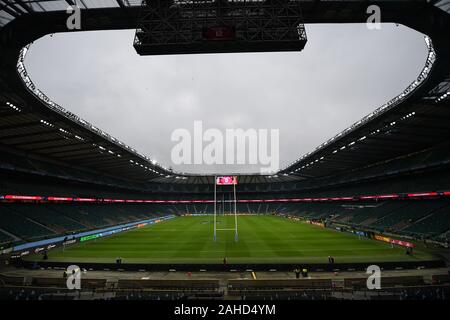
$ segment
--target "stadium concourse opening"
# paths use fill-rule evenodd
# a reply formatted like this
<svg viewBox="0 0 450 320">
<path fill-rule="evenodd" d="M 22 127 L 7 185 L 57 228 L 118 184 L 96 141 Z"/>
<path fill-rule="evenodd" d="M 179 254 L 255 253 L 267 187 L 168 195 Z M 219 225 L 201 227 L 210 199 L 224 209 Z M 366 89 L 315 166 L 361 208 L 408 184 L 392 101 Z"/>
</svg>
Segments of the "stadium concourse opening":
<svg viewBox="0 0 450 320">
<path fill-rule="evenodd" d="M 376 1 L 382 13 L 380 23 L 398 23 L 422 33 L 427 54 L 422 70 L 409 86 L 365 117 L 274 174 L 227 175 L 218 181 L 234 189 L 217 188 L 217 175 L 177 173 L 144 155 L 53 101 L 34 84 L 25 66 L 25 59 L 31 43 L 48 34 L 67 32 L 67 5 L 80 4 L 81 31 L 129 29 L 136 30 L 134 48 L 141 55 L 203 53 L 302 51 L 307 41 L 303 23 L 366 23 L 368 1 L 239 0 L 107 1 L 31 0 L 1 0 L 0 6 L 0 208 L 0 297 L 8 299 L 131 299 L 180 299 L 197 298 L 238 299 L 446 299 L 450 296 L 449 256 L 450 222 L 450 9 L 447 1 Z M 382 286 L 374 291 L 366 284 L 374 265 L 379 269 Z M 78 277 L 83 281 L 80 288 L 72 288 L 66 280 Z M 221 214 L 231 206 L 231 215 Z M 221 228 L 234 231 L 217 233 Z"/>
</svg>

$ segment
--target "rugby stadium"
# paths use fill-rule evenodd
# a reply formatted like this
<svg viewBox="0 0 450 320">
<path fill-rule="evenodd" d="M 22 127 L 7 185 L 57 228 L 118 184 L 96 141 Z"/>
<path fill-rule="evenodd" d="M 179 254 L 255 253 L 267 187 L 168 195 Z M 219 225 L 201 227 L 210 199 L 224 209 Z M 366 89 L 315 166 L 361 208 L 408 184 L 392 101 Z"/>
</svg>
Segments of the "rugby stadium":
<svg viewBox="0 0 450 320">
<path fill-rule="evenodd" d="M 450 297 L 449 251 L 450 217 L 450 0 L 339 1 L 313 0 L 0 0 L 0 298 L 26 300 L 90 299 L 133 300 L 227 299 L 232 300 L 380 300 L 444 300 Z M 35 85 L 25 66 L 26 54 L 35 41 L 49 34 L 107 30 L 137 30 L 133 45 L 138 55 L 174 55 L 220 53 L 301 51 L 309 44 L 304 25 L 321 24 L 366 23 L 368 4 L 381 7 L 381 23 L 401 24 L 424 35 L 423 45 L 428 53 L 419 76 L 404 91 L 346 129 L 273 174 L 201 174 L 177 172 L 156 162 L 52 100 Z M 68 30 L 67 7 L 78 6 L 81 13 L 81 29 Z M 381 286 L 372 289 L 368 282 L 373 265 L 381 270 Z"/>
</svg>

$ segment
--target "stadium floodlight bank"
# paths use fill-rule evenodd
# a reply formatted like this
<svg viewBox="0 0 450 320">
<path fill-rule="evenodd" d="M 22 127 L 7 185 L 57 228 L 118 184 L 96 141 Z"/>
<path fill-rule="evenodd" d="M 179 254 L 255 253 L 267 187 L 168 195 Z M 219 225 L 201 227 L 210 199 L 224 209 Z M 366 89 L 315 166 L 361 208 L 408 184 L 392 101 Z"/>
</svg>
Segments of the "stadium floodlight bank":
<svg viewBox="0 0 450 320">
<path fill-rule="evenodd" d="M 307 41 L 299 0 L 153 0 L 151 1 L 143 1 L 134 43 L 137 54 L 146 55 L 203 53 L 260 52 L 289 51 L 302 51 Z"/>
<path fill-rule="evenodd" d="M 217 242 L 217 231 L 235 231 L 235 241 L 237 242 L 239 237 L 238 236 L 238 230 L 237 207 L 237 198 L 236 194 L 237 176 L 216 176 L 214 183 L 214 205 L 213 240 Z M 217 199 L 217 186 L 233 186 L 233 198 L 231 201 L 233 205 L 231 214 L 234 214 L 234 228 L 217 228 L 217 216 L 218 212 L 217 205 L 218 200 Z M 225 215 L 225 200 L 222 201 L 223 214 Z"/>
</svg>

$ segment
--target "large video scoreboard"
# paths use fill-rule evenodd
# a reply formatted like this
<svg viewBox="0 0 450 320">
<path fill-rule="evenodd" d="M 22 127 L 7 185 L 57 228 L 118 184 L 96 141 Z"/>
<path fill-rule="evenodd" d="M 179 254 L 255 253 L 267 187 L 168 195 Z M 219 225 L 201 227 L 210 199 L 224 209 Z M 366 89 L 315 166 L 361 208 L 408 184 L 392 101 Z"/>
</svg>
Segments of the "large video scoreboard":
<svg viewBox="0 0 450 320">
<path fill-rule="evenodd" d="M 218 176 L 220 177 L 216 177 L 216 185 L 220 186 L 223 185 L 237 185 L 237 177 L 235 176 Z"/>
</svg>

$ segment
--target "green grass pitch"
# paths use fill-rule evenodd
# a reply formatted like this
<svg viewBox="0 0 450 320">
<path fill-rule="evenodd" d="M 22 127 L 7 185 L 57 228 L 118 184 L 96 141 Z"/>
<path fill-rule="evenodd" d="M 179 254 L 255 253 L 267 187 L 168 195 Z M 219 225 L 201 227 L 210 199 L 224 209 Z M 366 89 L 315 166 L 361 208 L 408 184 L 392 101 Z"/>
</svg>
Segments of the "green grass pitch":
<svg viewBox="0 0 450 320">
<path fill-rule="evenodd" d="M 88 241 L 63 250 L 59 249 L 49 252 L 49 261 L 74 262 L 102 262 L 113 263 L 117 257 L 121 257 L 124 263 L 222 263 L 223 258 L 227 257 L 229 263 L 327 263 L 329 255 L 335 256 L 336 262 L 373 262 L 427 260 L 433 259 L 430 255 L 416 250 L 412 256 L 408 256 L 402 248 L 391 248 L 389 244 L 367 239 L 359 239 L 355 235 L 329 230 L 316 226 L 275 216 L 239 216 L 239 241 L 235 243 L 233 231 L 217 231 L 217 242 L 213 242 L 213 216 L 186 216 L 126 232 L 106 238 Z M 218 216 L 218 228 L 234 228 L 234 216 Z"/>
</svg>

